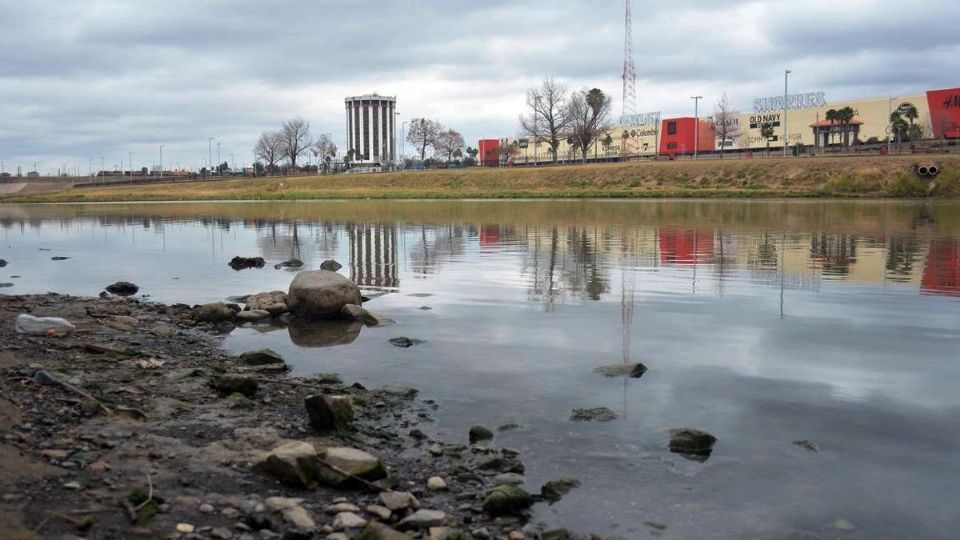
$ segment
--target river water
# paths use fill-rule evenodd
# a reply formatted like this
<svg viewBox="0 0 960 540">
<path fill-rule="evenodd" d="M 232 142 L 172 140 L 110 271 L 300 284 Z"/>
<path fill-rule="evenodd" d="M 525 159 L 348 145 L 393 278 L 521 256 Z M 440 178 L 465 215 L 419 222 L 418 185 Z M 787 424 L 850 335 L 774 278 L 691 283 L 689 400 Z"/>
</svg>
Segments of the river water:
<svg viewBox="0 0 960 540">
<path fill-rule="evenodd" d="M 57 292 L 94 296 L 114 280 L 133 280 L 151 300 L 192 304 L 287 287 L 295 273 L 271 265 L 296 255 L 313 268 L 332 257 L 366 290 L 388 293 L 367 305 L 398 323 L 345 336 L 266 328 L 238 328 L 224 342 L 234 352 L 269 346 L 286 357 L 298 375 L 338 371 L 348 383 L 414 385 L 441 406 L 424 430 L 451 442 L 464 441 L 469 424 L 520 424 L 521 429 L 497 434 L 496 444 L 522 451 L 530 490 L 553 478 L 576 477 L 584 484 L 553 506 L 538 505 L 536 519 L 557 526 L 630 538 L 956 538 L 960 520 L 960 207 L 957 203 L 786 201 L 362 201 L 358 202 L 202 203 L 0 206 L 0 257 L 10 263 L 0 271 L 5 294 Z M 721 439 L 708 461 L 692 461 L 667 451 L 667 430 L 678 426 L 705 429 Z M 640 379 L 604 378 L 594 367 L 640 361 L 650 370 Z M 606 423 L 571 423 L 572 408 L 610 407 L 620 418 Z M 267 268 L 234 272 L 226 262 L 236 255 L 265 257 Z M 386 340 L 401 335 L 426 341 L 410 349 L 393 348 Z M 814 441 L 820 453 L 794 446 L 796 440 Z"/>
</svg>

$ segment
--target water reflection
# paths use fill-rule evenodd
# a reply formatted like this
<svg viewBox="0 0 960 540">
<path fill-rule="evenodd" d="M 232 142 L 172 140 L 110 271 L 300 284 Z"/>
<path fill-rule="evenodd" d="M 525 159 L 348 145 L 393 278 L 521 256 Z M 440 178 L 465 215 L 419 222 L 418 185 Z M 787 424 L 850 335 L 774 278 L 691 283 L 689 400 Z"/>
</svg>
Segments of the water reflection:
<svg viewBox="0 0 960 540">
<path fill-rule="evenodd" d="M 960 205 L 955 203 L 662 201 L 656 202 L 584 201 L 366 201 L 301 203 L 0 206 L 0 257 L 10 262 L 0 275 L 14 293 L 55 291 L 89 295 L 118 280 L 132 281 L 157 301 L 197 303 L 289 286 L 292 275 L 271 265 L 295 256 L 312 268 L 333 257 L 362 287 L 383 293 L 369 307 L 398 321 L 395 327 L 362 329 L 360 325 L 319 323 L 239 328 L 224 343 L 232 353 L 269 346 L 283 355 L 298 375 L 330 371 L 366 385 L 413 385 L 441 406 L 424 430 L 449 441 L 464 439 L 464 425 L 518 423 L 523 429 L 497 435 L 497 443 L 524 452 L 530 489 L 562 476 L 577 476 L 584 484 L 535 517 L 552 525 L 628 538 L 651 537 L 646 521 L 668 524 L 664 537 L 699 538 L 707 529 L 720 538 L 832 538 L 837 518 L 857 524 L 851 538 L 951 538 L 960 521 L 951 505 L 960 479 L 956 350 L 960 332 Z M 665 433 L 676 426 L 703 429 L 721 438 L 709 460 L 700 463 L 669 453 Z M 604 407 L 619 413 L 616 422 L 570 425 L 570 409 Z M 638 362 L 650 369 L 641 379 L 610 379 L 594 372 L 595 367 Z M 234 272 L 225 265 L 234 255 L 265 257 L 266 269 Z M 413 349 L 396 349 L 387 340 L 401 335 L 425 341 Z M 799 439 L 817 442 L 820 454 L 790 444 Z M 68 261 L 50 263 L 53 255 L 70 256 Z"/>
</svg>

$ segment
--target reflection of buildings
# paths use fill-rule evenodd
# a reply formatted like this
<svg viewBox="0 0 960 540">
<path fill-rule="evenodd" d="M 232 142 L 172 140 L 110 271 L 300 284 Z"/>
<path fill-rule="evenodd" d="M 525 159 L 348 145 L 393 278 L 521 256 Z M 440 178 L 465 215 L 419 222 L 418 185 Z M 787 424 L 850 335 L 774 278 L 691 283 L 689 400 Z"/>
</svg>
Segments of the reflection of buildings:
<svg viewBox="0 0 960 540">
<path fill-rule="evenodd" d="M 936 239 L 931 241 L 921 284 L 922 293 L 941 294 L 952 296 L 960 296 L 960 242 L 953 240 Z"/>
<path fill-rule="evenodd" d="M 699 264 L 712 262 L 714 255 L 714 232 L 710 230 L 663 228 L 659 230 L 660 263 L 665 264 Z"/>
<path fill-rule="evenodd" d="M 349 246 L 349 263 L 352 280 L 359 285 L 377 287 L 399 287 L 399 280 L 397 268 L 397 234 L 396 227 L 392 225 L 376 224 L 352 224 L 348 226 Z"/>
</svg>

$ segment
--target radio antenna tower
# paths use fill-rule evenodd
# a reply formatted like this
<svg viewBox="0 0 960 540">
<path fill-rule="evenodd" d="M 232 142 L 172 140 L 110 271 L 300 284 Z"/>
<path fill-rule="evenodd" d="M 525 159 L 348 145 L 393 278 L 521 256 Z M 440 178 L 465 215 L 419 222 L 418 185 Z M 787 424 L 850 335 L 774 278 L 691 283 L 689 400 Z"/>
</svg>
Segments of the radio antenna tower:
<svg viewBox="0 0 960 540">
<path fill-rule="evenodd" d="M 625 0 L 625 28 L 624 51 L 624 60 L 622 78 L 623 82 L 622 105 L 623 105 L 622 116 L 626 116 L 636 114 L 636 73 L 633 55 L 632 18 L 631 0 Z"/>
</svg>

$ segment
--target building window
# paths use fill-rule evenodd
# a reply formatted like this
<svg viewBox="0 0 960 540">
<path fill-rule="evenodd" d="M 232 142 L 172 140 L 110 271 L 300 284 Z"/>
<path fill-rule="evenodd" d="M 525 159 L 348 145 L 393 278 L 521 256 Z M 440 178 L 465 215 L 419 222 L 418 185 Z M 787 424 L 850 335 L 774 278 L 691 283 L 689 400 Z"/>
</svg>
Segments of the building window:
<svg viewBox="0 0 960 540">
<path fill-rule="evenodd" d="M 674 121 L 672 121 L 667 123 L 667 134 L 670 135 L 676 135 L 677 133 L 677 123 Z"/>
</svg>

